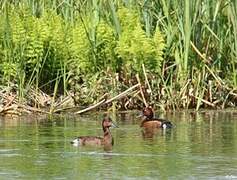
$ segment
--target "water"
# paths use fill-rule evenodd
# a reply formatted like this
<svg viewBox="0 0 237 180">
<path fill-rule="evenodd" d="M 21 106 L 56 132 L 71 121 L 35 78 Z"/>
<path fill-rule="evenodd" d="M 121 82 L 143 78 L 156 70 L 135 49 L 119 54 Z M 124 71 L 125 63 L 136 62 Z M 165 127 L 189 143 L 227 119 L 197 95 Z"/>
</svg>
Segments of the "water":
<svg viewBox="0 0 237 180">
<path fill-rule="evenodd" d="M 0 119 L 0 179 L 107 179 L 180 179 L 237 179 L 237 113 L 233 110 L 227 110 L 225 111 L 205 111 L 197 113 L 189 112 L 179 112 L 163 114 L 161 115 L 171 120 L 175 124 L 175 128 L 170 131 L 165 132 L 160 130 L 151 138 L 147 138 L 143 137 L 139 124 L 140 120 L 136 118 L 137 113 L 122 113 L 117 115 L 117 124 L 120 126 L 111 130 L 115 141 L 112 151 L 106 151 L 102 148 L 96 147 L 73 147 L 69 142 L 75 137 L 79 135 L 102 135 L 101 122 L 102 114 L 93 114 L 82 116 L 56 116 L 52 119 L 34 117 L 18 119 Z"/>
</svg>

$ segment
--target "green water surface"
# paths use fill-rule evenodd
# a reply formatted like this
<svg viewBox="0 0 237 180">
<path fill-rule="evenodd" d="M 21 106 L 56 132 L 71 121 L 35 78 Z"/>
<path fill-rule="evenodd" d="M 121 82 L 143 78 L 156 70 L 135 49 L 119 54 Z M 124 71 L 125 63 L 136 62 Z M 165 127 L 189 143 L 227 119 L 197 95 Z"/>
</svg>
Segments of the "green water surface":
<svg viewBox="0 0 237 180">
<path fill-rule="evenodd" d="M 56 116 L 52 119 L 45 118 L 43 119 L 35 116 L 28 118 L 0 119 L 0 179 L 111 179 L 200 179 L 237 179 L 237 111 L 233 110 L 227 110 L 225 111 L 205 111 L 197 113 L 191 112 L 179 112 L 162 114 L 162 116 L 171 120 L 176 126 L 170 131 L 157 131 L 152 138 L 145 138 L 142 134 L 136 112 L 124 113 L 118 114 L 116 120 L 119 128 L 111 129 L 115 143 L 111 151 L 106 151 L 101 147 L 74 147 L 69 142 L 78 135 L 102 135 L 101 122 L 102 114 L 93 114 L 81 116 Z"/>
</svg>

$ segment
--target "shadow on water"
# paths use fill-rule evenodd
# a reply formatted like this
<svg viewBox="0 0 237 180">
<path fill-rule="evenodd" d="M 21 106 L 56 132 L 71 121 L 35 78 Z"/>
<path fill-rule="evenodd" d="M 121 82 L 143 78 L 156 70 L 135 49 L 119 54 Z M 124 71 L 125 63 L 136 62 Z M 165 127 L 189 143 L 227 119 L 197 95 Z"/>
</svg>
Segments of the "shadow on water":
<svg viewBox="0 0 237 180">
<path fill-rule="evenodd" d="M 101 147 L 75 147 L 71 146 L 70 141 L 77 136 L 90 135 L 102 136 L 101 121 L 103 114 L 91 114 L 80 116 L 56 116 L 51 119 L 35 116 L 19 119 L 0 119 L 0 162 L 5 162 L 0 164 L 0 174 L 3 179 L 49 179 L 53 178 L 66 179 L 130 179 L 152 179 L 156 178 L 165 179 L 200 179 L 207 178 L 224 179 L 237 178 L 237 114 L 235 110 L 213 111 L 196 112 L 190 111 L 185 111 L 160 114 L 162 118 L 170 119 L 175 126 L 173 129 L 166 131 L 160 129 L 150 132 L 144 132 L 139 126 L 140 121 L 137 117 L 137 112 L 121 113 L 117 114 L 117 121 L 119 128 L 111 129 L 115 143 L 113 147 L 108 149 Z"/>
</svg>

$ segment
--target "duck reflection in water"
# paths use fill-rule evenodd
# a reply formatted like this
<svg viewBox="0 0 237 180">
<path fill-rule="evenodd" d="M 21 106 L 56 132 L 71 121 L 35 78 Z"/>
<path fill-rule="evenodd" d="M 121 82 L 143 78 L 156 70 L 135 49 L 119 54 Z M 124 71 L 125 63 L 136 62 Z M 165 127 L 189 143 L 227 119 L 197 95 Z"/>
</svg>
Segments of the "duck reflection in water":
<svg viewBox="0 0 237 180">
<path fill-rule="evenodd" d="M 112 120 L 110 117 L 106 116 L 105 116 L 102 122 L 102 127 L 104 134 L 104 136 L 103 137 L 93 136 L 82 136 L 78 137 L 72 141 L 71 140 L 71 144 L 73 144 L 73 146 L 103 146 L 105 151 L 107 151 L 111 150 L 114 143 L 114 141 L 112 135 L 110 131 L 110 127 L 118 127 Z"/>
<path fill-rule="evenodd" d="M 149 107 L 145 107 L 142 111 L 142 115 L 139 117 L 142 117 L 142 121 L 140 125 L 140 126 L 142 129 L 142 133 L 144 138 L 152 138 L 152 137 L 160 132 L 163 134 L 166 133 L 165 129 L 170 129 L 174 126 L 173 125 L 169 120 L 159 118 L 155 118 L 154 115 L 154 111 L 150 105 Z"/>
</svg>

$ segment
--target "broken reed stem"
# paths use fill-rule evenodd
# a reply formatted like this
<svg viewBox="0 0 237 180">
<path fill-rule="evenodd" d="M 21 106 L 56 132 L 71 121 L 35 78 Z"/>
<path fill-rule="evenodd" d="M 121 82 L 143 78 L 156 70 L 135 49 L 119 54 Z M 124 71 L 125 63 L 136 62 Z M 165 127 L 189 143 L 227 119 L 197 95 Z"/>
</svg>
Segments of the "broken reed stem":
<svg viewBox="0 0 237 180">
<path fill-rule="evenodd" d="M 152 92 L 151 87 L 148 80 L 146 72 L 145 66 L 146 65 L 142 64 L 143 74 L 144 72 L 145 81 L 148 87 L 150 95 L 151 94 L 152 96 Z"/>
<path fill-rule="evenodd" d="M 128 104 L 131 102 L 134 97 L 138 96 L 140 100 L 140 97 L 138 95 L 140 92 L 140 90 L 136 90 L 138 91 L 135 91 L 132 97 L 130 98 L 129 99 L 125 104 L 125 108 L 127 108 Z"/>
<path fill-rule="evenodd" d="M 193 43 L 191 40 L 190 43 L 196 53 L 206 62 L 208 62 L 208 60 L 206 58 L 198 49 Z M 222 86 L 224 84 L 222 80 L 220 79 L 222 78 L 220 78 L 214 74 L 211 70 L 206 64 L 205 62 L 205 66 L 207 69 L 212 75 L 216 80 L 218 83 L 218 84 Z"/>
<path fill-rule="evenodd" d="M 183 88 L 182 86 L 182 90 L 181 88 L 179 95 L 182 96 L 185 91 L 187 87 L 191 81 L 189 78 L 188 80 L 184 86 Z"/>
<path fill-rule="evenodd" d="M 136 76 L 139 86 L 141 95 L 144 103 L 147 108 L 148 106 L 148 105 L 145 98 L 142 88 L 139 76 L 137 73 Z"/>
<path fill-rule="evenodd" d="M 212 107 L 215 107 L 215 104 L 203 99 L 199 97 L 193 96 L 195 98 L 200 100 L 204 103 Z"/>
<path fill-rule="evenodd" d="M 125 95 L 130 91 L 134 89 L 140 85 L 139 83 L 135 85 L 126 90 L 118 95 L 106 101 L 105 104 L 109 103 L 124 96 Z"/>
<path fill-rule="evenodd" d="M 15 99 L 16 97 L 16 95 L 12 96 L 14 97 L 11 97 L 10 101 L 4 106 L 4 110 L 5 109 L 11 105 Z"/>
<path fill-rule="evenodd" d="M 17 106 L 23 109 L 24 109 L 35 112 L 43 113 L 48 114 L 52 114 L 50 112 L 46 111 L 36 108 L 28 106 L 26 106 L 21 104 L 17 104 Z"/>
<path fill-rule="evenodd" d="M 70 100 L 71 96 L 69 95 L 66 97 L 61 101 L 57 103 L 55 103 L 55 108 L 61 106 L 62 106 L 68 102 Z"/>
<path fill-rule="evenodd" d="M 104 99 L 99 102 L 89 107 L 79 111 L 75 112 L 75 114 L 80 114 L 93 109 L 101 105 L 105 102 L 105 99 Z"/>
<path fill-rule="evenodd" d="M 107 104 L 113 101 L 121 98 L 125 96 L 125 94 L 126 96 L 128 92 L 138 87 L 140 85 L 139 83 L 135 85 L 124 91 L 118 95 L 114 97 L 112 97 L 112 98 L 108 100 L 104 99 L 97 103 L 91 106 L 79 111 L 75 112 L 75 114 L 81 114 L 88 111 L 100 106 L 100 105 Z"/>
</svg>

